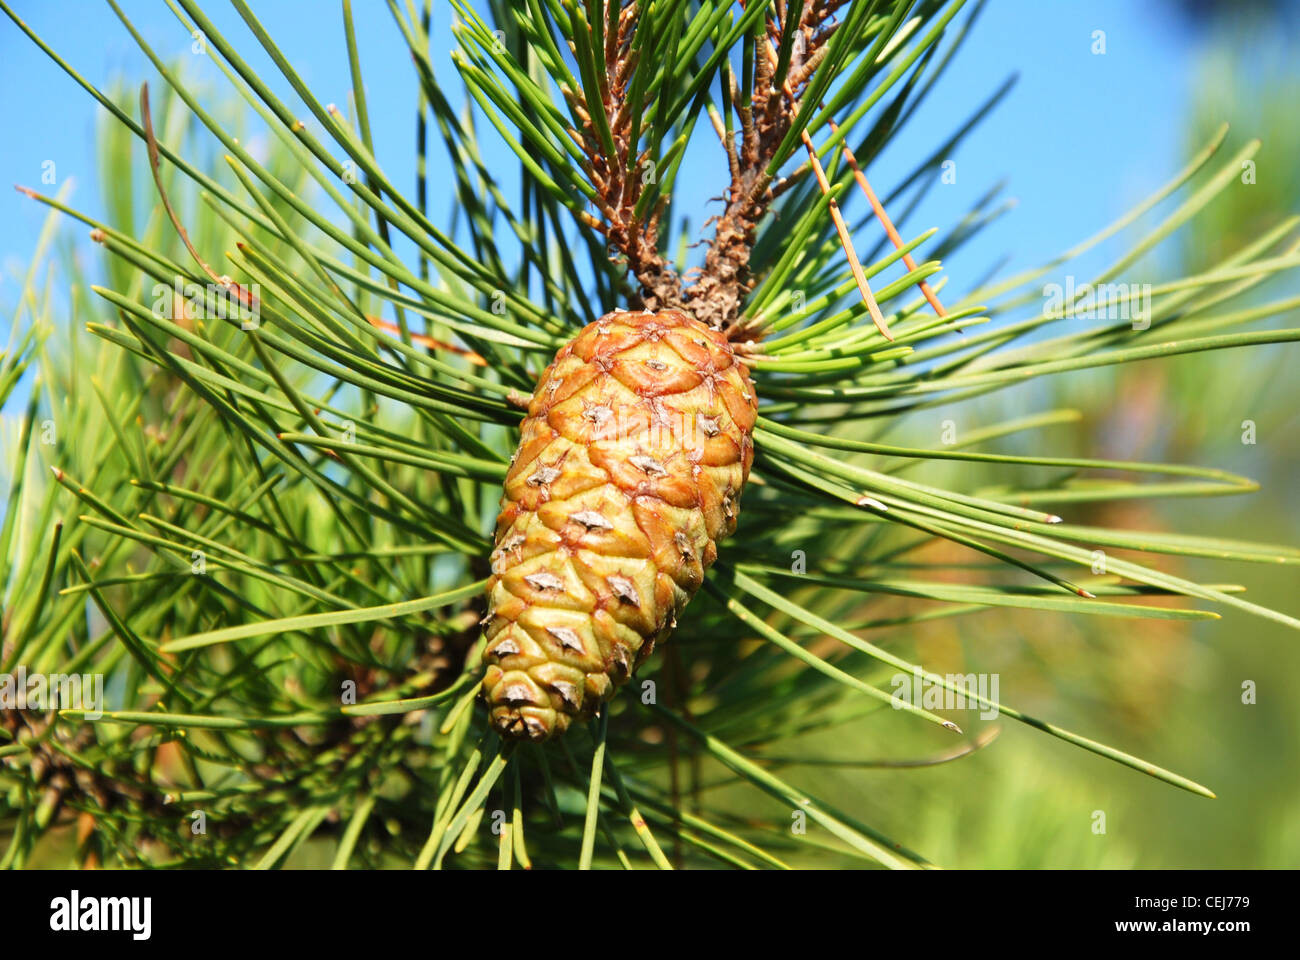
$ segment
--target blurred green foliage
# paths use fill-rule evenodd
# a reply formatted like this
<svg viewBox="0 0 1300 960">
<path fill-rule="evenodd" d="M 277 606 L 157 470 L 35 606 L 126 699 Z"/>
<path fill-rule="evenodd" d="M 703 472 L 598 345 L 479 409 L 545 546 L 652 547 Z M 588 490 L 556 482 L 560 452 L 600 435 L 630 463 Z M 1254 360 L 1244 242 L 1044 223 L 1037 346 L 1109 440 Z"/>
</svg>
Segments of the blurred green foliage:
<svg viewBox="0 0 1300 960">
<path fill-rule="evenodd" d="M 862 790 L 877 803 L 885 825 L 951 867 L 1297 868 L 1300 856 L 1300 651 L 1289 631 L 1227 611 L 1215 623 L 1111 623 L 992 611 L 927 642 L 988 654 L 998 651 L 1004 695 L 1034 707 L 1037 696 L 1051 703 L 1060 720 L 1187 773 L 1217 791 L 1216 801 L 1157 789 L 1157 785 L 1014 728 L 1006 729 L 993 747 L 956 764 L 904 772 L 871 773 L 840 784 L 843 795 Z M 1080 411 L 1081 420 L 1034 437 L 1054 453 L 1087 448 L 1110 457 L 1207 464 L 1239 472 L 1261 483 L 1261 490 L 1246 497 L 1148 503 L 1126 509 L 1125 524 L 1286 543 L 1300 539 L 1300 406 L 1296 402 L 1295 359 L 1285 349 L 1185 357 L 1051 378 L 1044 404 Z M 1191 274 L 1207 268 L 1299 206 L 1300 64 L 1284 54 L 1268 56 L 1267 33 L 1277 25 L 1263 8 L 1243 24 L 1229 4 L 1194 73 L 1195 111 L 1187 120 L 1187 148 L 1201 144 L 1222 122 L 1230 122 L 1229 151 L 1256 137 L 1263 143 L 1251 169 L 1176 237 L 1177 269 Z M 1252 601 L 1275 608 L 1293 603 L 1298 591 L 1294 569 L 1177 561 L 1188 576 L 1245 577 Z M 1283 273 L 1250 294 L 1250 303 L 1297 293 L 1296 279 Z M 925 810 L 920 834 L 889 821 L 890 812 Z M 985 414 L 992 419 L 1021 408 L 1010 395 L 990 400 Z M 930 464 L 926 479 L 936 483 L 973 467 Z M 1257 684 L 1257 704 L 1242 704 L 1244 681 Z M 1106 834 L 1093 833 L 1094 812 L 1106 812 Z M 1256 426 L 1256 443 L 1241 442 L 1246 419 Z"/>
</svg>

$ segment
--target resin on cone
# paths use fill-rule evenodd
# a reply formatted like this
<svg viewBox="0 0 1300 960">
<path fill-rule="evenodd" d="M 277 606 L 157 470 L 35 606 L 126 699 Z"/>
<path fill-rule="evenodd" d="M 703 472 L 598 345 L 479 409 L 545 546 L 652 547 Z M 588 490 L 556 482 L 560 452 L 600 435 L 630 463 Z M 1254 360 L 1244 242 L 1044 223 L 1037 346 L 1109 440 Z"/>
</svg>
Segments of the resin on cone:
<svg viewBox="0 0 1300 960">
<path fill-rule="evenodd" d="M 560 350 L 537 384 L 505 484 L 489 583 L 483 691 L 494 727 L 503 737 L 539 741 L 562 733 L 572 721 L 589 719 L 671 631 L 717 555 L 717 541 L 735 531 L 740 495 L 749 474 L 757 401 L 747 370 L 736 358 L 725 335 L 675 310 L 612 313 L 589 325 Z"/>
</svg>

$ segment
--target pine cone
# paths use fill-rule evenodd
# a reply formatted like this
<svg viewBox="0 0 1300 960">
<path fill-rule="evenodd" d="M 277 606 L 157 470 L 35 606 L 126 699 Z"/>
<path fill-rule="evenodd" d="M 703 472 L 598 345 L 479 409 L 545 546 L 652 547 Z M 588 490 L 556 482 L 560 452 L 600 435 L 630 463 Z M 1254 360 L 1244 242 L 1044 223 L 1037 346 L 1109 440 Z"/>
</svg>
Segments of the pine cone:
<svg viewBox="0 0 1300 960">
<path fill-rule="evenodd" d="M 749 475 L 757 401 L 747 370 L 737 360 L 725 336 L 676 310 L 611 314 L 591 324 L 560 350 L 538 382 L 505 485 L 488 588 L 486 671 L 482 687 L 494 728 L 504 737 L 543 741 L 566 730 L 572 719 L 588 720 L 669 633 L 717 555 L 716 542 L 735 531 L 740 493 Z"/>
</svg>

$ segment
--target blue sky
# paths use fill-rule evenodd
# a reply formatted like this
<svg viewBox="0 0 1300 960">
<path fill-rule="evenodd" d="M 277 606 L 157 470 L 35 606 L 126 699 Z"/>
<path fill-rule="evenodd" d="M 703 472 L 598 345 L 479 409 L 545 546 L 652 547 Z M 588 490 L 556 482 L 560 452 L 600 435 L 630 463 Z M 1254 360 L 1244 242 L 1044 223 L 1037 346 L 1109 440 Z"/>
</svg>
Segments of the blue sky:
<svg viewBox="0 0 1300 960">
<path fill-rule="evenodd" d="M 999 108 L 954 152 L 958 182 L 935 189 L 902 231 L 908 235 L 955 222 L 977 198 L 1002 179 L 1019 206 L 971 248 L 946 263 L 958 290 L 963 276 L 973 280 L 1005 254 L 1012 268 L 1037 264 L 1092 233 L 1152 191 L 1182 165 L 1189 151 L 1182 122 L 1188 109 L 1200 40 L 1174 16 L 1171 3 L 993 0 L 979 17 L 974 34 L 915 119 L 867 171 L 882 197 L 1015 71 L 1020 80 Z M 0 181 L 27 184 L 48 193 L 71 177 L 77 182 L 72 204 L 96 217 L 105 210 L 93 152 L 95 124 L 104 112 L 6 18 L 0 16 L 0 88 L 5 91 L 6 136 L 0 142 Z M 413 185 L 414 71 L 384 2 L 357 0 L 354 5 L 378 155 L 395 183 Z M 90 81 L 105 89 L 116 77 L 135 87 L 143 79 L 161 82 L 108 5 L 86 0 L 9 0 L 20 16 Z M 346 103 L 349 83 L 339 4 L 304 0 L 269 0 L 256 4 L 258 16 L 323 102 Z M 12 307 L 21 270 L 30 256 L 46 211 L 15 191 L 0 191 L 0 306 Z M 179 60 L 192 75 L 225 85 L 212 62 L 191 52 L 191 38 L 160 0 L 123 0 L 122 7 L 145 38 L 168 62 Z M 233 10 L 225 3 L 213 2 L 208 14 L 240 44 L 250 62 L 277 76 Z M 449 4 L 435 2 L 434 65 L 461 101 L 450 60 Z M 716 185 L 685 180 L 678 191 L 690 210 L 703 207 Z M 436 212 L 448 208 L 436 187 L 447 180 L 431 172 Z M 1105 32 L 1105 55 L 1093 53 L 1095 30 Z M 41 184 L 49 161 L 54 163 L 56 185 Z M 858 242 L 867 249 L 879 238 L 875 232 Z M 291 97 L 286 83 L 277 82 L 276 91 Z"/>
</svg>

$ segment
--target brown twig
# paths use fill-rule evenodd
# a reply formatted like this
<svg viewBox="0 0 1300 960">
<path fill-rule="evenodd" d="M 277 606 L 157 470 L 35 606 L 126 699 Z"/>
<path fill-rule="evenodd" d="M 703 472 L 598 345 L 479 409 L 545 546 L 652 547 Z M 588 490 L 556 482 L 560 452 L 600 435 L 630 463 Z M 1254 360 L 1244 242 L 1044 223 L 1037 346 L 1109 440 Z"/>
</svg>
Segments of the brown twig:
<svg viewBox="0 0 1300 960">
<path fill-rule="evenodd" d="M 831 193 L 831 188 L 824 171 L 817 157 L 815 147 L 809 135 L 804 130 L 802 137 L 821 191 L 828 199 L 828 207 L 857 285 L 860 294 L 877 329 L 888 340 L 892 341 L 894 338 L 872 293 L 837 201 Z"/>
<path fill-rule="evenodd" d="M 786 4 L 779 4 L 776 16 L 768 15 L 762 52 L 755 60 L 751 103 L 744 102 L 734 78 L 730 78 L 732 107 L 740 119 L 740 149 L 712 108 L 708 116 L 725 149 L 731 181 L 723 213 L 713 219 L 714 231 L 703 266 L 688 288 L 657 249 L 663 198 L 640 217 L 635 212 L 642 195 L 645 155 L 635 155 L 627 90 L 632 74 L 632 39 L 638 19 L 637 0 L 628 0 L 617 15 L 617 29 L 606 30 L 604 72 L 597 80 L 604 113 L 610 120 L 615 156 L 608 156 L 590 116 L 593 110 L 582 89 L 561 88 L 581 129 L 576 132 L 586 158 L 584 167 L 597 191 L 595 203 L 601 219 L 595 224 L 640 283 L 642 304 L 646 309 L 682 308 L 699 320 L 740 339 L 753 333 L 753 325 L 737 324 L 744 299 L 755 283 L 748 266 L 757 226 L 782 188 L 774 190 L 767 169 L 803 107 L 802 92 L 827 53 L 829 39 L 840 26 L 831 20 L 843 0 L 809 0 L 789 35 L 796 40 L 778 88 L 776 77 Z M 810 159 L 801 169 L 814 171 L 860 294 L 877 329 L 887 339 L 893 339 L 853 245 L 849 230 L 806 129 L 800 135 Z M 846 145 L 842 150 L 890 239 L 901 248 L 902 242 Z M 921 290 L 940 316 L 946 315 L 929 286 L 922 281 Z M 905 254 L 909 270 L 917 269 L 913 260 Z"/>
<path fill-rule="evenodd" d="M 821 192 L 827 198 L 828 208 L 860 294 L 877 329 L 888 341 L 894 339 L 871 290 L 837 201 L 831 192 L 831 188 L 817 155 L 815 146 L 805 127 L 801 132 L 801 140 L 806 149 Z M 775 67 L 778 59 L 777 53 L 770 44 L 765 44 L 766 59 Z M 788 75 L 783 82 L 785 95 L 793 102 L 795 98 Z M 811 73 L 800 64 L 800 75 L 805 77 Z"/>
<path fill-rule="evenodd" d="M 737 323 L 745 297 L 755 283 L 749 267 L 757 226 L 773 200 L 768 167 L 797 116 L 799 83 L 778 89 L 775 84 L 775 62 L 761 55 L 755 62 L 751 102 L 743 102 L 738 88 L 733 85 L 732 100 L 740 119 L 741 133 L 738 169 L 733 167 L 726 207 L 716 221 L 714 235 L 699 277 L 684 293 L 685 306 L 699 320 L 726 332 L 733 338 L 747 336 L 752 328 Z M 813 35 L 808 32 L 825 5 L 824 0 L 812 0 L 800 16 L 805 38 Z M 792 51 L 788 76 L 799 77 L 808 50 L 806 41 L 802 48 Z M 776 28 L 771 20 L 766 27 L 769 34 Z"/>
<path fill-rule="evenodd" d="M 478 366 L 486 366 L 487 362 L 485 358 L 473 351 L 435 339 L 427 335 L 410 332 L 411 342 L 430 349 L 446 351 L 465 357 L 472 364 Z M 399 325 L 371 316 L 367 315 L 366 319 L 372 326 L 399 337 L 403 334 Z"/>
<path fill-rule="evenodd" d="M 181 223 L 170 202 L 162 182 L 160 164 L 160 153 L 151 118 L 148 89 L 148 83 L 143 83 L 141 89 L 140 102 L 143 126 L 151 172 L 164 209 L 185 246 L 202 270 L 218 285 L 235 293 L 241 305 L 250 310 L 257 310 L 258 300 L 251 292 L 225 275 L 220 275 L 201 257 L 191 241 L 185 228 Z"/>
<path fill-rule="evenodd" d="M 871 206 L 873 211 L 895 248 L 901 250 L 905 244 L 858 164 L 846 141 L 841 141 L 841 149 L 846 161 L 854 173 L 855 180 Z M 946 317 L 947 313 L 926 280 L 921 280 L 919 284 L 920 290 L 938 317 Z M 909 271 L 914 271 L 918 268 L 910 253 L 905 252 L 901 257 Z M 838 134 L 838 126 L 832 118 L 830 125 L 833 134 Z"/>
<path fill-rule="evenodd" d="M 605 72 L 597 78 L 602 110 L 608 119 L 615 149 L 612 156 L 607 153 L 592 121 L 593 105 L 587 102 L 584 90 L 560 87 L 580 128 L 574 131 L 585 155 L 584 169 L 597 193 L 595 205 L 600 217 L 584 217 L 584 222 L 604 235 L 611 249 L 626 261 L 628 271 L 640 282 L 640 305 L 650 310 L 682 306 L 681 279 L 657 249 L 663 200 L 639 216 L 635 211 L 649 181 L 643 182 L 648 155 L 636 152 L 638 144 L 631 142 L 632 126 L 631 106 L 627 97 L 638 55 L 630 48 L 639 18 L 639 2 L 631 0 L 618 12 L 616 29 L 608 30 L 605 40 Z"/>
</svg>

